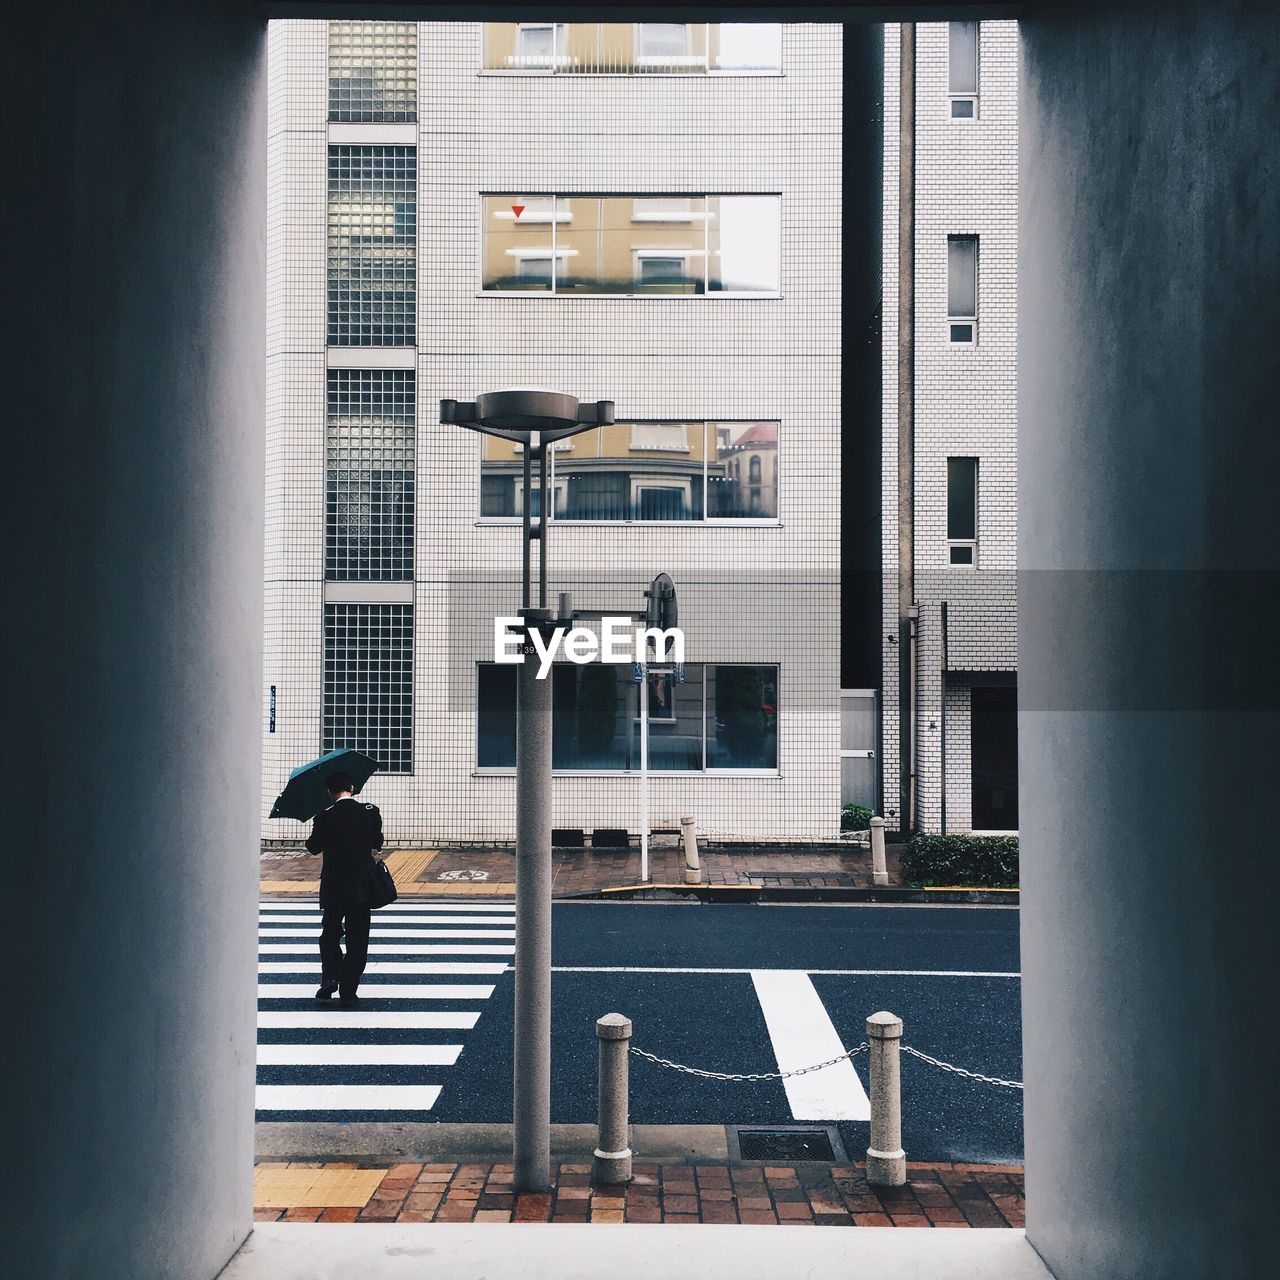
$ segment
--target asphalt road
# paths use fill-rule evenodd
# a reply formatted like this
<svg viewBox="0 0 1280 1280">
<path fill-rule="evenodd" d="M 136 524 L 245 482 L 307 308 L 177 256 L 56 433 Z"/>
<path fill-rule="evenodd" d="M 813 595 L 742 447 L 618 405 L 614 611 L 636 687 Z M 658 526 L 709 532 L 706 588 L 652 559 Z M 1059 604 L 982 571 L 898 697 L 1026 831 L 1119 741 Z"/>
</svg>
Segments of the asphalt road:
<svg viewBox="0 0 1280 1280">
<path fill-rule="evenodd" d="M 967 976 L 1018 971 L 1018 914 L 1008 909 L 629 903 L 560 903 L 554 907 L 552 1119 L 558 1123 L 594 1121 L 597 1016 L 615 1010 L 633 1019 L 635 1045 L 660 1056 L 702 1068 L 739 1073 L 777 1071 L 780 1057 L 752 973 L 765 969 L 807 975 L 844 1049 L 863 1042 L 865 1015 L 886 1008 L 905 1019 L 904 1041 L 939 1058 L 991 1075 L 1021 1079 L 1019 982 L 1016 977 Z M 904 1145 L 913 1160 L 1020 1160 L 1022 1155 L 1022 1092 L 973 1082 L 903 1057 Z M 631 1115 L 634 1123 L 818 1124 L 834 1116 L 800 1115 L 780 1082 L 722 1083 L 673 1072 L 632 1057 Z M 512 983 L 510 972 L 500 979 L 432 1113 L 440 1121 L 505 1121 L 510 1119 Z M 808 1028 L 802 1015 L 799 1026 L 779 1030 L 789 1066 L 803 1060 Z M 839 1121 L 847 1152 L 866 1149 L 868 1125 L 857 1120 Z M 854 1067 L 864 1090 L 868 1071 L 863 1054 Z M 732 973 L 680 972 L 691 969 L 738 969 Z M 590 972 L 586 970 L 650 969 L 654 972 Z M 800 1042 L 786 1047 L 789 1030 Z"/>
<path fill-rule="evenodd" d="M 1017 911 L 1003 908 L 892 907 L 589 902 L 554 906 L 552 1120 L 562 1124 L 595 1120 L 596 1017 L 615 1010 L 632 1018 L 636 1047 L 688 1065 L 722 1072 L 765 1073 L 825 1062 L 864 1041 L 866 1015 L 885 1008 L 905 1019 L 905 1044 L 987 1075 L 1021 1078 Z M 511 1108 L 514 918 L 510 902 L 401 902 L 375 915 L 371 955 L 357 1012 L 314 1001 L 319 917 L 315 902 L 263 900 L 260 911 L 258 1117 L 262 1120 L 510 1122 Z M 851 1159 L 868 1145 L 866 1055 L 788 1080 L 728 1082 L 698 1078 L 632 1057 L 631 1117 L 638 1124 L 837 1125 Z M 1021 1092 L 961 1078 L 903 1056 L 904 1147 L 914 1160 L 998 1161 L 1022 1158 Z"/>
</svg>

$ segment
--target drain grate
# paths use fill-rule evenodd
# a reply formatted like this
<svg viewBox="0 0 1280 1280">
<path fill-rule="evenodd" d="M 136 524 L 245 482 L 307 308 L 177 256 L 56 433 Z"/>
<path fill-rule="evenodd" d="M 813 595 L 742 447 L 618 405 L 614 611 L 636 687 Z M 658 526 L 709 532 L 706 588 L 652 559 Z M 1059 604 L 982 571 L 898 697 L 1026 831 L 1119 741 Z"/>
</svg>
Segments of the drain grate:
<svg viewBox="0 0 1280 1280">
<path fill-rule="evenodd" d="M 740 1129 L 737 1134 L 741 1159 L 756 1161 L 817 1161 L 834 1162 L 835 1158 L 830 1135 L 825 1129 Z"/>
</svg>

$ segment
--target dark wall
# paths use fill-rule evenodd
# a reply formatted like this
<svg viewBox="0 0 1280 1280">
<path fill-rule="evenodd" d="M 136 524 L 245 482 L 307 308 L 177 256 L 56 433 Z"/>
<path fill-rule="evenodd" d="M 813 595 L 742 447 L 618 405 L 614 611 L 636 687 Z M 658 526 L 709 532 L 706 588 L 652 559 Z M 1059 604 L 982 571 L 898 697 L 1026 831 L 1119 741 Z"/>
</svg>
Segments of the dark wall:
<svg viewBox="0 0 1280 1280">
<path fill-rule="evenodd" d="M 1271 668 L 1280 597 L 1280 539 L 1275 535 L 1280 277 L 1276 127 L 1280 114 L 1280 28 L 1273 5 L 1130 2 L 1044 5 L 1023 24 L 1020 287 L 1019 672 L 1028 1236 L 1061 1280 L 1260 1277 L 1275 1267 L 1262 1242 L 1280 1193 L 1264 1130 L 1274 1104 L 1277 863 L 1274 802 L 1280 701 Z"/>
<path fill-rule="evenodd" d="M 261 676 L 265 147 L 263 19 L 251 3 L 137 5 L 104 17 L 96 5 L 69 0 L 8 28 L 7 294 L 11 356 L 6 368 L 4 516 L 9 546 L 4 780 L 10 803 L 5 835 L 5 1045 L 8 1172 L 3 1239 L 7 1274 L 26 1278 L 200 1280 L 214 1276 L 250 1228 L 255 1007 L 255 938 Z"/>
<path fill-rule="evenodd" d="M 881 273 L 883 138 L 883 28 L 877 24 L 847 24 L 844 30 L 844 141 L 842 207 L 842 416 L 840 495 L 841 535 L 841 687 L 846 688 L 879 688 L 881 679 L 880 613 L 881 609 Z"/>
</svg>

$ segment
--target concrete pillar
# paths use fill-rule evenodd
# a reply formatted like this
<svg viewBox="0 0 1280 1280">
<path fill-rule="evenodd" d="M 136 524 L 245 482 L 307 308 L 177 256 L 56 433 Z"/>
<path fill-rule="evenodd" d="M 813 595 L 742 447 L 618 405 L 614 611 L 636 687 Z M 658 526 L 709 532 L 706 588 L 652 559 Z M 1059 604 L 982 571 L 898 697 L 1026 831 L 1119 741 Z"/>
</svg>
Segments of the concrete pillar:
<svg viewBox="0 0 1280 1280">
<path fill-rule="evenodd" d="M 632 1022 L 623 1015 L 611 1012 L 597 1020 L 596 1030 L 599 1041 L 598 1087 L 598 1144 L 593 1157 L 592 1181 L 601 1184 L 625 1184 L 632 1179 L 632 1153 L 629 1142 L 629 1053 Z"/>
<path fill-rule="evenodd" d="M 1019 715 L 1023 1005 L 1028 1237 L 1060 1280 L 1265 1275 L 1275 1265 L 1265 1224 L 1280 1199 L 1276 1168 L 1258 1122 L 1274 1098 L 1274 976 L 1277 970 L 1275 823 L 1277 688 L 1269 657 L 1280 622 L 1280 542 L 1273 527 L 1280 444 L 1275 424 L 1280 395 L 1280 227 L 1274 200 L 1280 177 L 1273 121 L 1280 92 L 1280 26 L 1265 4 L 1133 1 L 1036 6 L 1022 23 L 1020 280 Z M 1195 1195 L 1186 1196 L 1187 1169 L 1197 1171 Z"/>
<path fill-rule="evenodd" d="M 872 1185 L 901 1186 L 906 1182 L 906 1162 L 901 1140 L 900 1044 L 903 1030 L 902 1020 L 892 1013 L 881 1011 L 866 1018 L 866 1030 L 869 1046 L 869 1074 L 871 1111 L 870 1138 L 866 1161 L 867 1179 Z"/>
<path fill-rule="evenodd" d="M 156 1280 L 206 1280 L 216 1274 L 251 1228 L 261 647 L 264 371 L 265 21 L 257 3 L 101 5 L 69 0 L 25 13 L 6 82 L 23 115 L 6 143 L 26 196 L 6 202 L 7 286 L 22 318 L 7 359 L 5 528 L 8 631 L 3 772 L 10 799 L 6 845 L 19 872 L 6 921 L 5 1025 L 22 1029 L 6 1041 L 8 1150 L 23 1154 L 5 1207 L 5 1265 L 29 1280 L 146 1276 Z"/>
</svg>

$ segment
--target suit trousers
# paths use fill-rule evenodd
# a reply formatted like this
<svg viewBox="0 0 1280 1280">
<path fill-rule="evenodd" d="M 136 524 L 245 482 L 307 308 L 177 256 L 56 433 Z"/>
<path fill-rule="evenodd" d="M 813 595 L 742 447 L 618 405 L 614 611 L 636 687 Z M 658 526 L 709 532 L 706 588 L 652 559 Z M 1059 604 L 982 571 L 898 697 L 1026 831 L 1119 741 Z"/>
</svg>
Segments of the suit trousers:
<svg viewBox="0 0 1280 1280">
<path fill-rule="evenodd" d="M 338 981 L 341 998 L 354 997 L 367 962 L 371 917 L 369 906 L 341 904 L 324 906 L 319 947 L 322 967 L 322 982 Z M 340 943 L 345 922 L 346 951 L 344 956 Z"/>
</svg>

